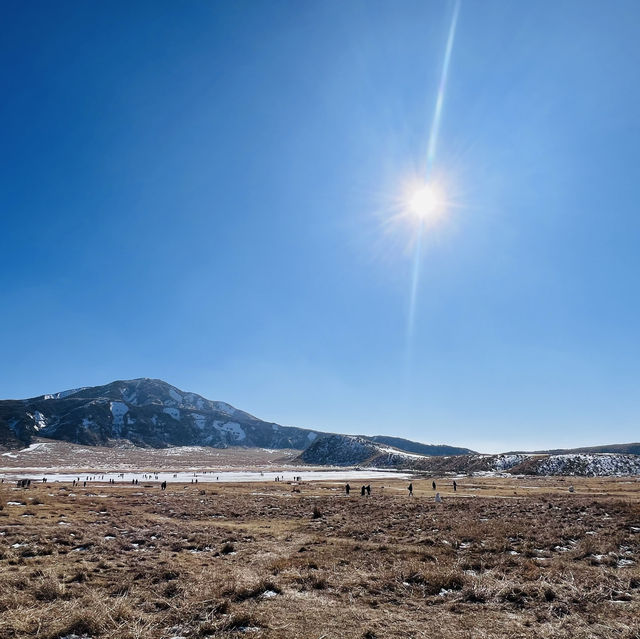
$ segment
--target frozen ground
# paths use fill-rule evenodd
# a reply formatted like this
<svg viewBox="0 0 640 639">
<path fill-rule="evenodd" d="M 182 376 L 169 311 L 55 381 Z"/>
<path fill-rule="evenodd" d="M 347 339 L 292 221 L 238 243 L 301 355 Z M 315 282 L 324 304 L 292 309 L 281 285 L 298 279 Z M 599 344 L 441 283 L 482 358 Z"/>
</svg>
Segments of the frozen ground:
<svg viewBox="0 0 640 639">
<path fill-rule="evenodd" d="M 187 483 L 219 483 L 254 482 L 275 482 L 277 477 L 282 481 L 298 481 L 294 478 L 299 477 L 301 481 L 349 481 L 390 478 L 402 479 L 410 477 L 410 473 L 371 469 L 363 470 L 316 470 L 306 471 L 295 469 L 282 472 L 238 471 L 167 472 L 151 473 L 146 472 L 108 473 L 61 473 L 51 472 L 51 469 L 31 469 L 28 474 L 17 472 L 0 473 L 0 478 L 10 481 L 27 476 L 35 481 L 41 481 L 44 477 L 49 482 L 60 482 L 69 483 L 75 480 L 96 484 L 108 483 L 111 478 L 117 482 L 130 483 L 137 479 L 140 485 L 150 482 Z"/>
<path fill-rule="evenodd" d="M 282 481 L 293 481 L 293 477 L 301 477 L 303 481 L 324 480 L 351 481 L 381 478 L 404 478 L 410 475 L 393 471 L 372 469 L 360 470 L 317 468 L 292 463 L 300 451 L 237 447 L 224 449 L 191 446 L 160 449 L 150 449 L 130 447 L 90 447 L 50 440 L 41 440 L 21 450 L 0 454 L 0 477 L 9 480 L 28 478 L 38 481 L 46 477 L 49 482 L 71 482 L 75 479 L 92 483 L 108 483 L 110 479 L 130 484 L 137 479 L 140 484 L 151 482 L 191 483 L 232 482 L 274 482 L 278 476 Z"/>
</svg>

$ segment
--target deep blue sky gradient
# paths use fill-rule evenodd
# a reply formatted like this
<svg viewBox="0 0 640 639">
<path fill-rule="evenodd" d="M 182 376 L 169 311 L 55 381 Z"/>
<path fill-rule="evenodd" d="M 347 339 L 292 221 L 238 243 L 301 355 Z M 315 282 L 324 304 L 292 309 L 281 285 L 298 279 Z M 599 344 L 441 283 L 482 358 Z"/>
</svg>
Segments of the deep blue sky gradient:
<svg viewBox="0 0 640 639">
<path fill-rule="evenodd" d="M 640 5 L 636 2 L 462 2 L 434 169 L 455 202 L 445 221 L 425 236 L 413 339 L 407 340 L 412 254 L 408 229 L 386 223 L 406 178 L 422 171 L 452 5 L 451 1 L 154 2 L 4 2 L 1 7 L 0 338 L 0 396 L 17 398 L 133 377 L 157 377 L 212 399 L 224 400 L 267 420 L 340 432 L 399 435 L 422 441 L 458 444 L 484 451 L 638 441 L 640 407 L 640 81 Z"/>
</svg>

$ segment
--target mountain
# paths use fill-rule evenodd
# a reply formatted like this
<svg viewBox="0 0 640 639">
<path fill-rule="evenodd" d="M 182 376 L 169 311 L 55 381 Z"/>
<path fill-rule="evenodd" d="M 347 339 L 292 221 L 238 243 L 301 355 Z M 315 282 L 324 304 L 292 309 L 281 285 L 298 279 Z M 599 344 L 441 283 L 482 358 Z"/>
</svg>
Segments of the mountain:
<svg viewBox="0 0 640 639">
<path fill-rule="evenodd" d="M 161 380 L 143 378 L 126 381 L 117 381 L 101 386 L 80 388 L 23 400 L 0 400 L 0 445 L 6 448 L 20 448 L 30 443 L 32 437 L 37 436 L 87 445 L 109 444 L 116 440 L 130 440 L 134 445 L 156 447 L 194 445 L 221 447 L 234 446 L 304 449 L 321 434 L 317 431 L 285 426 L 261 420 L 226 403 L 208 400 L 194 393 L 184 392 Z"/>
</svg>

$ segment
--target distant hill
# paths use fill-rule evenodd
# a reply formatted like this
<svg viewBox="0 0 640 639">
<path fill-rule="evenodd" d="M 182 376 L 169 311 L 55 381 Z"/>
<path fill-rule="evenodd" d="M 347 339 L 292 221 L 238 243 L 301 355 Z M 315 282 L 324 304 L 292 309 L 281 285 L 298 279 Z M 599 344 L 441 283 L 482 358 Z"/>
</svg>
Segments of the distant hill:
<svg viewBox="0 0 640 639">
<path fill-rule="evenodd" d="M 534 451 L 529 451 L 528 454 L 541 455 L 561 455 L 583 453 L 612 453 L 640 455 L 640 443 L 627 443 L 625 444 L 615 444 L 566 449 L 553 449 Z M 523 454 L 524 451 L 505 453 L 506 454 Z"/>
<path fill-rule="evenodd" d="M 336 466 L 352 466 L 386 468 L 422 472 L 435 476 L 480 473 L 507 473 L 516 475 L 623 476 L 640 474 L 640 455 L 616 453 L 575 453 L 555 455 L 523 453 L 513 453 L 493 455 L 470 454 L 443 456 L 427 456 L 400 450 L 364 437 L 341 435 L 333 435 L 317 439 L 297 458 L 299 462 L 309 464 L 322 464 Z"/>
<path fill-rule="evenodd" d="M 421 455 L 432 456 L 461 455 L 473 454 L 476 452 L 470 449 L 445 445 L 435 445 L 416 442 L 397 437 L 380 435 L 374 435 L 366 438 L 374 442 L 383 444 L 408 452 L 416 453 Z"/>
<path fill-rule="evenodd" d="M 426 445 L 395 437 L 377 436 L 371 437 L 335 434 L 318 438 L 305 449 L 297 460 L 303 463 L 339 466 L 360 466 L 406 468 L 418 468 L 428 460 L 445 459 L 446 451 L 465 451 L 457 455 L 462 458 L 473 452 L 468 449 L 439 445 Z M 413 451 L 428 451 L 423 453 Z"/>
<path fill-rule="evenodd" d="M 523 462 L 511 468 L 509 472 L 514 474 L 583 476 L 640 475 L 640 455 L 611 452 L 579 452 L 547 455 L 531 455 Z"/>
<path fill-rule="evenodd" d="M 319 438 L 303 451 L 297 460 L 303 463 L 318 465 L 388 467 L 401 468 L 410 467 L 418 459 L 428 459 L 422 455 L 405 451 L 374 441 L 369 437 L 334 434 Z"/>
</svg>

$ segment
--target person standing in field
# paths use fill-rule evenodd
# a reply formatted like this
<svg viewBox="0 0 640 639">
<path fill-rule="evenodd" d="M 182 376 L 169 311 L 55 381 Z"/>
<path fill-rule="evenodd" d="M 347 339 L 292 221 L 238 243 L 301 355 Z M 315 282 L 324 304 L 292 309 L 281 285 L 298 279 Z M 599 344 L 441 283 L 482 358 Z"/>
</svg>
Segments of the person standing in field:
<svg viewBox="0 0 640 639">
<path fill-rule="evenodd" d="M 364 496 L 365 494 L 366 489 L 364 485 L 362 485 L 361 490 L 361 496 Z"/>
<path fill-rule="evenodd" d="M 409 496 L 412 496 L 413 494 L 413 486 L 411 482 L 408 487 Z"/>
<path fill-rule="evenodd" d="M 346 495 L 349 496 L 350 490 L 350 485 L 347 483 L 345 487 Z"/>
<path fill-rule="evenodd" d="M 457 490 L 457 483 L 454 479 L 453 482 L 453 489 L 455 493 Z"/>
<path fill-rule="evenodd" d="M 436 484 L 435 480 L 433 481 L 432 482 L 432 488 L 435 492 L 436 488 Z"/>
</svg>

